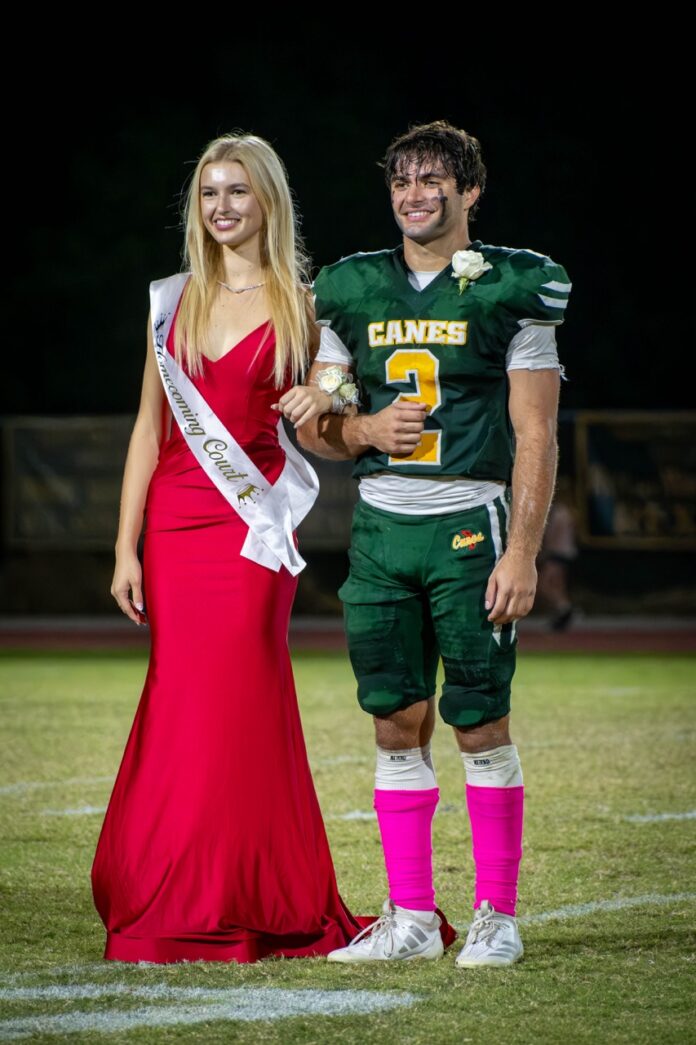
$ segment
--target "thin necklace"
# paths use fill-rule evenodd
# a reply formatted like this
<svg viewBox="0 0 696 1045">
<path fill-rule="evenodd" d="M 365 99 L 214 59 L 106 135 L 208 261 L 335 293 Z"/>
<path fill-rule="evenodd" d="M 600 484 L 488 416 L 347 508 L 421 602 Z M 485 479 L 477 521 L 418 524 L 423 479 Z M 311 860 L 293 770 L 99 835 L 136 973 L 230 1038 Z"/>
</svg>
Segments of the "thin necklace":
<svg viewBox="0 0 696 1045">
<path fill-rule="evenodd" d="M 218 280 L 217 282 L 222 286 L 232 293 L 239 294 L 259 288 L 265 285 L 265 282 L 264 282 L 246 287 L 239 288 L 235 288 L 231 286 L 225 282 Z"/>
</svg>

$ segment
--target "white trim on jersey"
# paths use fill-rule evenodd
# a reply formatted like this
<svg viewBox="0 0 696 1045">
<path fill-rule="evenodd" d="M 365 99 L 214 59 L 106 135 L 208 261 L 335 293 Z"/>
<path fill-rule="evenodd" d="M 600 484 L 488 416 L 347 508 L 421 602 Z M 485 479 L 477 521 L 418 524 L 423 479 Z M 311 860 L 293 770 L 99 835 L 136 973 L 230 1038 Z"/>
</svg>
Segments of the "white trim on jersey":
<svg viewBox="0 0 696 1045">
<path fill-rule="evenodd" d="M 562 299 L 549 297 L 539 294 L 538 296 L 542 303 L 545 305 L 556 309 L 565 310 L 568 304 L 568 299 Z"/>
<path fill-rule="evenodd" d="M 569 294 L 573 284 L 569 282 L 567 283 L 553 280 L 542 284 L 544 288 L 558 292 Z"/>
</svg>

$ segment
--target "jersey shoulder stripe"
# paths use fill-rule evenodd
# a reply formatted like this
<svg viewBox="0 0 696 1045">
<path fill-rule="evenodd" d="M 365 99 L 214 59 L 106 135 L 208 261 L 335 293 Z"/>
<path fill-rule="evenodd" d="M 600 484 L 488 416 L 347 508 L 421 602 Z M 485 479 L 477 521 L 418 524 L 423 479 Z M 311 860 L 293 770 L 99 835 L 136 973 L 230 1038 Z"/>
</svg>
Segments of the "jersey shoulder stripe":
<svg viewBox="0 0 696 1045">
<path fill-rule="evenodd" d="M 558 325 L 563 322 L 569 296 L 572 286 L 565 269 L 547 256 L 533 250 L 481 245 L 481 252 L 494 267 L 491 283 L 498 285 L 499 303 L 514 314 L 520 326 L 530 322 Z"/>
</svg>

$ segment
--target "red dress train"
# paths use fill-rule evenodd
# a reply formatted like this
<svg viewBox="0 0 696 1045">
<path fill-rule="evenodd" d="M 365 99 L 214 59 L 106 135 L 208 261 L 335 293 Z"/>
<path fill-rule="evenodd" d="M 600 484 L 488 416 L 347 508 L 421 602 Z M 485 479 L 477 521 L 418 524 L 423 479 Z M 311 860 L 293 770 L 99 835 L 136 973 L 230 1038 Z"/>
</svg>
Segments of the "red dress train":
<svg viewBox="0 0 696 1045">
<path fill-rule="evenodd" d="M 193 457 L 176 424 L 164 445 L 148 491 L 143 566 L 146 606 L 151 633 L 151 656 L 145 684 L 101 832 L 92 870 L 94 900 L 107 930 L 106 958 L 125 961 L 234 960 L 247 963 L 271 954 L 290 956 L 321 955 L 350 941 L 360 928 L 339 897 L 326 835 L 307 760 L 287 644 L 288 622 L 297 582 L 282 566 L 278 574 L 239 555 L 248 530 Z M 268 479 L 276 481 L 285 458 L 277 440 L 277 415 L 270 407 L 280 394 L 271 380 L 275 338 L 264 324 L 216 362 L 204 361 L 204 374 L 193 381 L 210 406 Z"/>
</svg>

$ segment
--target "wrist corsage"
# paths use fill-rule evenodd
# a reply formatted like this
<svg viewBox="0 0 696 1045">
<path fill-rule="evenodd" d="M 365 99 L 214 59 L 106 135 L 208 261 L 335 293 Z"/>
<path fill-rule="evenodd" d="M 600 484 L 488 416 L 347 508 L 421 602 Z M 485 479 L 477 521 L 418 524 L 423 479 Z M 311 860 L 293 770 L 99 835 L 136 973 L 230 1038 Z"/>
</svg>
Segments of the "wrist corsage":
<svg viewBox="0 0 696 1045">
<path fill-rule="evenodd" d="M 475 251 L 466 250 L 454 252 L 451 262 L 453 270 L 452 278 L 459 281 L 459 294 L 461 295 L 471 280 L 476 280 L 485 272 L 491 269 L 492 265 L 486 261 L 481 253 Z"/>
<path fill-rule="evenodd" d="M 339 365 L 332 365 L 318 372 L 315 380 L 320 390 L 332 397 L 331 413 L 342 413 L 347 405 L 354 404 L 359 405 L 359 396 L 357 386 L 352 380 L 352 375 L 345 372 Z"/>
</svg>

